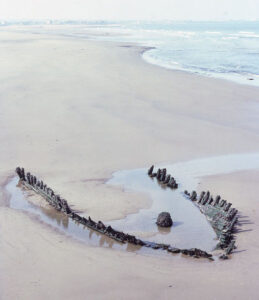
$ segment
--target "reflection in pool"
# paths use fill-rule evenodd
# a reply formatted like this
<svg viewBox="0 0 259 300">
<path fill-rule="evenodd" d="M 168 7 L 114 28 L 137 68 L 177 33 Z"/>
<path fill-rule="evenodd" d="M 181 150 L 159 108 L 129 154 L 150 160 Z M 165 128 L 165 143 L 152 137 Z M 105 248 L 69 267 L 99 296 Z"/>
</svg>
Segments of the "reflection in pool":
<svg viewBox="0 0 259 300">
<path fill-rule="evenodd" d="M 201 177 L 259 168 L 259 153 L 248 153 L 205 158 L 171 164 L 156 165 L 155 168 L 167 168 L 168 173 L 175 177 L 179 187 L 176 191 L 168 188 L 161 188 L 161 184 L 154 178 L 150 178 L 147 174 L 148 168 L 143 169 L 127 170 L 115 172 L 107 184 L 121 186 L 124 190 L 145 193 L 152 199 L 152 204 L 150 208 L 146 209 L 141 209 L 138 213 L 128 215 L 125 219 L 109 222 L 116 228 L 121 228 L 123 231 L 135 234 L 143 237 L 148 236 L 149 241 L 168 243 L 180 248 L 187 248 L 196 247 L 208 251 L 213 250 L 217 243 L 215 233 L 206 219 L 205 216 L 200 213 L 198 208 L 190 201 L 186 199 L 183 195 L 185 189 L 189 191 L 196 190 Z M 160 229 L 155 223 L 158 214 L 163 211 L 168 211 L 171 215 L 174 222 L 174 226 L 168 230 Z"/>
<path fill-rule="evenodd" d="M 183 190 L 197 190 L 198 178 L 205 176 L 259 168 L 259 154 L 241 154 L 239 155 L 229 155 L 189 161 L 163 165 L 162 167 L 166 167 L 169 173 L 174 176 L 179 184 L 179 189 L 175 190 L 161 188 L 161 186 L 156 180 L 147 176 L 147 169 L 125 170 L 114 173 L 112 178 L 106 183 L 112 185 L 118 185 L 122 187 L 126 190 L 145 193 L 152 199 L 152 204 L 150 208 L 146 209 L 142 209 L 137 213 L 128 215 L 126 218 L 109 222 L 115 229 L 120 230 L 126 233 L 132 233 L 141 239 L 169 244 L 175 247 L 182 248 L 191 248 L 196 247 L 206 251 L 212 251 L 217 244 L 216 235 L 204 216 L 199 211 L 197 207 L 190 201 L 183 197 Z M 137 253 L 158 253 L 149 248 L 141 247 L 129 244 L 122 244 L 84 226 L 74 221 L 45 203 L 45 200 L 30 199 L 29 192 L 25 189 L 17 186 L 18 178 L 15 177 L 10 180 L 6 186 L 6 190 L 9 196 L 9 206 L 14 209 L 24 211 L 36 217 L 40 220 L 67 235 L 93 246 L 99 246 L 136 252 Z M 160 228 L 155 224 L 157 216 L 162 211 L 166 211 L 170 212 L 174 222 L 174 226 L 166 229 Z"/>
<path fill-rule="evenodd" d="M 93 246 L 100 246 L 109 248 L 126 250 L 132 252 L 138 252 L 140 249 L 140 247 L 134 245 L 128 244 L 124 244 L 120 243 L 84 226 L 76 222 L 64 214 L 55 210 L 54 208 L 47 204 L 44 199 L 37 200 L 37 199 L 30 200 L 29 194 L 30 192 L 23 186 L 18 183 L 18 177 L 14 177 L 6 184 L 6 191 L 8 192 L 9 206 L 10 208 L 23 211 L 37 218 L 41 221 L 47 224 L 61 232 L 67 235 L 75 238 L 83 242 Z M 149 252 L 150 250 L 149 248 L 144 251 Z"/>
</svg>

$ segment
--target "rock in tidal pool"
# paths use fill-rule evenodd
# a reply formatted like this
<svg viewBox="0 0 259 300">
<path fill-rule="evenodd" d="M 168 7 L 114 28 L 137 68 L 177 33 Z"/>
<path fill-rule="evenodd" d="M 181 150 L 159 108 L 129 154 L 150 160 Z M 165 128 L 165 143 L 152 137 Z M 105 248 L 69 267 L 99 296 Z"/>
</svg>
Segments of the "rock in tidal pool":
<svg viewBox="0 0 259 300">
<path fill-rule="evenodd" d="M 158 216 L 156 224 L 159 226 L 164 227 L 171 227 L 173 224 L 172 217 L 171 219 L 170 213 L 166 212 L 161 212 Z"/>
</svg>

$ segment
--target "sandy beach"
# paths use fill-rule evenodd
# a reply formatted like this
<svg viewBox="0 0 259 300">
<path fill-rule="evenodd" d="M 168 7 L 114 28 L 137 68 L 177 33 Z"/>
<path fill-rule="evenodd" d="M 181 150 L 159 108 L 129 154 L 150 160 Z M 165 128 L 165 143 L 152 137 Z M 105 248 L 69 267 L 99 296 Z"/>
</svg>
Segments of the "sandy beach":
<svg viewBox="0 0 259 300">
<path fill-rule="evenodd" d="M 151 205 L 151 200 L 144 194 L 130 192 L 104 184 L 114 171 L 147 167 L 154 163 L 171 163 L 199 158 L 228 154 L 259 152 L 259 102 L 259 88 L 162 68 L 146 63 L 140 55 L 146 49 L 137 45 L 87 40 L 68 34 L 74 30 L 68 26 L 61 28 L 67 32 L 67 36 L 62 35 L 53 28 L 15 27 L 0 29 L 0 166 L 0 204 L 0 299 L 119 299 L 258 299 L 258 227 L 259 223 L 258 192 L 259 170 L 245 171 L 201 178 L 199 190 L 208 190 L 221 195 L 240 211 L 245 221 L 237 238 L 238 248 L 228 261 L 211 262 L 175 256 L 170 258 L 137 254 L 130 252 L 88 246 L 64 235 L 27 214 L 8 208 L 8 198 L 4 193 L 4 185 L 8 177 L 13 175 L 17 165 L 23 166 L 44 180 L 82 213 L 107 222 L 121 218 Z"/>
</svg>

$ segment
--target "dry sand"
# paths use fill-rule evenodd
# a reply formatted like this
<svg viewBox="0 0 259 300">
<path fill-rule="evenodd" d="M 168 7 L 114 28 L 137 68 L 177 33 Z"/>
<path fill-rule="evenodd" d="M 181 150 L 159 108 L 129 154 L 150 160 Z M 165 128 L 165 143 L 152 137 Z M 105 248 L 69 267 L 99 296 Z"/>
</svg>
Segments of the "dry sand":
<svg viewBox="0 0 259 300">
<path fill-rule="evenodd" d="M 0 176 L 2 184 L 18 164 L 37 174 L 82 212 L 105 221 L 116 219 L 150 205 L 150 200 L 144 196 L 105 186 L 104 181 L 116 170 L 141 167 L 160 162 L 173 162 L 201 157 L 232 153 L 259 152 L 258 88 L 164 69 L 145 63 L 139 54 L 145 49 L 136 46 L 124 47 L 120 44 L 88 41 L 84 39 L 66 37 L 55 34 L 35 34 L 35 29 L 27 27 L 26 32 L 18 32 L 20 28 L 9 28 L 0 32 L 0 166 Z M 146 256 L 100 248 L 88 247 L 64 236 L 25 214 L 12 210 L 3 204 L 0 208 L 0 294 L 2 299 L 165 299 L 258 299 L 258 215 L 257 201 L 259 170 L 202 179 L 202 188 L 217 192 L 233 203 L 253 224 L 244 224 L 242 229 L 249 230 L 238 234 L 238 251 L 229 261 L 211 263 L 206 261 L 197 261 L 175 256 L 170 259 Z"/>
</svg>

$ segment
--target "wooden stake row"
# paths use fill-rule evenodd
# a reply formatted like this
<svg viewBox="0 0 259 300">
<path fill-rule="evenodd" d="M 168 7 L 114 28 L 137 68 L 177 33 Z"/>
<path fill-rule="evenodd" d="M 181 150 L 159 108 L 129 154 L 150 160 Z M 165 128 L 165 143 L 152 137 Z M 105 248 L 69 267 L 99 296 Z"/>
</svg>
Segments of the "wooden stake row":
<svg viewBox="0 0 259 300">
<path fill-rule="evenodd" d="M 154 171 L 154 167 L 153 165 L 149 168 L 148 173 L 148 175 L 152 178 L 156 177 L 158 181 L 159 182 L 164 185 L 173 189 L 177 189 L 178 188 L 178 184 L 176 182 L 175 178 L 169 174 L 167 174 L 167 172 L 166 168 L 162 169 L 159 168 L 157 171 L 158 172 L 152 172 Z"/>
<path fill-rule="evenodd" d="M 232 204 L 223 199 L 218 195 L 214 199 L 209 191 L 206 192 L 202 191 L 198 197 L 196 190 L 191 193 L 185 190 L 184 194 L 198 206 L 203 214 L 205 215 L 215 231 L 219 239 L 218 248 L 225 249 L 226 254 L 230 254 L 235 248 L 234 233 L 234 227 L 238 220 L 238 210 L 234 208 L 230 208 Z"/>
<path fill-rule="evenodd" d="M 28 172 L 25 176 L 25 172 L 23 168 L 17 167 L 16 172 L 18 175 L 22 184 L 27 187 L 39 194 L 47 200 L 49 204 L 57 210 L 62 212 L 75 221 L 82 224 L 87 227 L 111 238 L 122 243 L 130 243 L 136 245 L 154 249 L 158 249 L 165 250 L 170 253 L 182 253 L 182 254 L 197 258 L 207 258 L 213 261 L 212 255 L 206 252 L 196 248 L 186 249 L 181 249 L 173 247 L 167 244 L 163 244 L 140 240 L 133 235 L 126 234 L 120 231 L 116 230 L 110 226 L 106 226 L 103 222 L 100 221 L 96 222 L 92 220 L 90 216 L 88 218 L 82 217 L 73 211 L 68 204 L 66 200 L 55 194 L 53 190 L 46 185 L 43 181 L 36 179 L 38 178 Z"/>
</svg>

